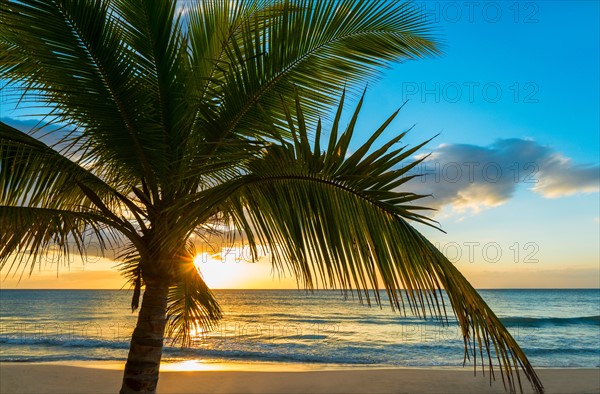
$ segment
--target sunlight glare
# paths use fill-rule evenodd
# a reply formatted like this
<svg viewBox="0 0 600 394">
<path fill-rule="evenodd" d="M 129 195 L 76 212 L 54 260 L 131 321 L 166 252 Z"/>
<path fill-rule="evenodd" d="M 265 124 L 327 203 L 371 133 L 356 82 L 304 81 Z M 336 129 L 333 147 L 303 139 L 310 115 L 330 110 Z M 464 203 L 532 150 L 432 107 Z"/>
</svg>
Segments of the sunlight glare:
<svg viewBox="0 0 600 394">
<path fill-rule="evenodd" d="M 194 259 L 194 264 L 201 274 L 208 287 L 213 289 L 218 288 L 222 289 L 235 287 L 239 284 L 244 282 L 243 277 L 240 272 L 240 264 L 235 262 L 221 260 L 219 254 L 213 255 L 206 253 L 198 253 Z"/>
</svg>

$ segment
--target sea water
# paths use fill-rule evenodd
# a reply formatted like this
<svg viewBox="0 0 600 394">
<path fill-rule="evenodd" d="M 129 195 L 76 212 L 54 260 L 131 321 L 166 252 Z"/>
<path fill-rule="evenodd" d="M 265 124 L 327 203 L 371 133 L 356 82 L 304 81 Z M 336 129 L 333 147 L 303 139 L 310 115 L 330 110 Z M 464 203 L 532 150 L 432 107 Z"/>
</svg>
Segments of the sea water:
<svg viewBox="0 0 600 394">
<path fill-rule="evenodd" d="M 389 367 L 398 366 L 412 367 L 463 366 L 463 341 L 452 312 L 448 309 L 448 324 L 443 325 L 434 319 L 424 320 L 392 310 L 385 302 L 382 307 L 364 305 L 335 291 L 257 290 L 215 290 L 216 295 L 224 311 L 224 319 L 211 332 L 195 332 L 192 343 L 184 348 L 167 341 L 163 361 L 201 360 L 205 362 L 276 362 Z M 126 359 L 130 337 L 137 315 L 129 310 L 132 292 L 105 290 L 0 290 L 0 361 L 27 362 L 98 360 L 122 361 Z M 535 367 L 600 367 L 600 289 L 564 289 L 522 290 L 501 290 L 479 290 L 481 294 L 520 344 Z"/>
</svg>

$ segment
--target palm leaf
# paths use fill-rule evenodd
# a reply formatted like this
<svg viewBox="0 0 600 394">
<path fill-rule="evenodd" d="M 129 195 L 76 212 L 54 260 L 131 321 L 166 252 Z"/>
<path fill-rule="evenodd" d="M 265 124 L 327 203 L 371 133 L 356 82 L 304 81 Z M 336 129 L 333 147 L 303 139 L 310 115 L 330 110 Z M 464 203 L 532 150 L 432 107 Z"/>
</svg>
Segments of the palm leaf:
<svg viewBox="0 0 600 394">
<path fill-rule="evenodd" d="M 200 273 L 193 263 L 193 258 L 196 254 L 188 244 L 188 252 L 178 266 L 179 273 L 177 282 L 170 287 L 168 297 L 167 322 L 166 334 L 175 342 L 179 342 L 183 346 L 189 346 L 194 336 L 212 330 L 222 317 L 222 311 L 213 294 L 204 281 Z"/>
<path fill-rule="evenodd" d="M 75 207 L 82 209 L 90 206 L 90 201 L 86 201 L 86 196 L 78 186 L 77 182 L 83 184 L 108 201 L 110 195 L 115 196 L 118 192 L 87 169 L 75 162 L 70 160 L 60 153 L 33 137 L 0 121 L 0 158 L 2 165 L 0 169 L 0 201 L 5 204 L 21 204 L 26 203 L 31 206 Z M 112 180 L 111 184 L 118 184 L 118 181 Z"/>
<path fill-rule="evenodd" d="M 21 82 L 21 87 L 27 90 L 34 90 L 36 100 L 48 103 L 56 121 L 63 121 L 82 130 L 79 141 L 85 144 L 91 156 L 103 159 L 108 171 L 149 178 L 154 184 L 157 171 L 152 163 L 165 164 L 162 134 L 153 127 L 148 127 L 152 121 L 141 115 L 153 113 L 148 103 L 150 96 L 144 80 L 136 76 L 143 71 L 138 68 L 139 57 L 145 55 L 136 53 L 128 42 L 128 29 L 122 18 L 112 12 L 109 1 L 87 1 L 83 2 L 63 1 L 42 2 L 33 0 L 27 0 L 22 2 L 3 2 L 0 8 L 0 18 L 3 22 L 1 75 L 8 80 Z"/>
<path fill-rule="evenodd" d="M 58 246 L 57 253 L 64 255 L 74 252 L 85 255 L 85 247 L 95 239 L 102 250 L 116 235 L 115 230 L 127 234 L 136 233 L 133 227 L 124 217 L 111 213 L 122 211 L 121 196 L 118 192 L 88 170 L 36 139 L 0 121 L 0 209 L 2 213 L 0 223 L 0 266 L 5 267 L 8 262 L 12 261 L 7 274 L 22 263 L 32 271 L 39 255 L 53 245 Z M 20 257 L 16 259 L 11 258 L 14 253 L 20 253 Z"/>
<path fill-rule="evenodd" d="M 299 283 L 309 288 L 317 286 L 339 288 L 344 292 L 356 290 L 360 301 L 381 303 L 380 294 L 368 290 L 384 287 L 392 307 L 402 310 L 409 309 L 416 315 L 446 321 L 446 309 L 444 298 L 448 298 L 461 328 L 465 345 L 465 357 L 473 356 L 476 366 L 478 356 L 487 364 L 491 378 L 498 367 L 506 387 L 512 391 L 521 388 L 520 371 L 527 377 L 536 391 L 542 391 L 542 386 L 528 359 L 501 322 L 452 263 L 416 230 L 406 220 L 435 225 L 428 217 L 417 213 L 424 208 L 412 205 L 413 201 L 423 197 L 397 189 L 409 177 L 407 167 L 396 168 L 398 164 L 414 153 L 416 149 L 394 148 L 388 143 L 378 160 L 368 154 L 369 148 L 375 141 L 371 140 L 351 155 L 344 155 L 352 138 L 355 122 L 351 122 L 346 130 L 336 139 L 332 139 L 324 152 L 319 152 L 309 145 L 306 125 L 302 120 L 302 108 L 297 102 L 298 118 L 290 121 L 289 128 L 294 131 L 294 142 L 269 147 L 262 158 L 251 163 L 248 175 L 236 180 L 237 188 L 224 203 L 224 209 L 239 228 L 244 230 L 252 247 L 269 244 L 275 268 L 282 270 L 289 269 L 298 279 Z M 382 127 L 387 127 L 394 115 Z M 381 127 L 374 135 L 383 133 Z M 354 115 L 358 116 L 360 103 Z"/>
<path fill-rule="evenodd" d="M 294 88 L 298 88 L 305 99 L 305 112 L 312 117 L 319 114 L 340 93 L 340 87 L 347 83 L 350 85 L 376 75 L 384 67 L 392 63 L 438 53 L 430 39 L 428 23 L 409 4 L 394 2 L 353 1 L 333 1 L 311 2 L 301 1 L 283 1 L 284 12 L 265 27 L 249 18 L 245 26 L 243 44 L 232 40 L 232 48 L 227 52 L 231 69 L 226 77 L 231 81 L 226 85 L 223 117 L 229 118 L 232 127 L 254 130 L 253 123 L 261 120 L 254 109 L 257 101 L 270 110 L 274 119 L 283 120 L 283 116 L 277 104 L 281 94 L 289 98 L 294 96 Z"/>
<path fill-rule="evenodd" d="M 139 208 L 87 168 L 67 158 L 59 152 L 30 136 L 0 121 L 0 205 L 7 208 L 22 208 L 24 213 L 29 209 L 38 208 L 40 212 L 55 212 L 61 215 L 80 215 L 89 221 L 95 219 L 127 235 L 135 235 L 136 229 L 123 214 L 126 202 L 127 207 L 139 212 Z M 31 231 L 32 237 L 25 237 L 32 242 L 48 242 L 42 231 Z M 10 232 L 13 225 L 28 230 L 24 223 L 10 222 L 7 216 L 2 231 Z M 118 186 L 118 180 L 111 180 L 114 185 Z M 37 228 L 37 223 L 31 222 L 32 227 Z"/>
<path fill-rule="evenodd" d="M 53 246 L 58 258 L 63 258 L 72 253 L 76 253 L 85 256 L 86 250 L 93 241 L 102 251 L 113 244 L 116 239 L 115 233 L 110 229 L 116 227 L 113 223 L 102 215 L 91 212 L 74 212 L 56 209 L 25 207 L 16 207 L 0 205 L 0 270 L 6 269 L 6 275 L 15 274 L 20 267 L 21 275 L 27 270 L 30 275 L 36 266 L 50 250 Z"/>
<path fill-rule="evenodd" d="M 210 76 L 206 82 L 215 88 L 211 97 L 214 110 L 200 115 L 197 127 L 207 131 L 203 134 L 212 143 L 205 146 L 212 155 L 225 145 L 224 140 L 233 133 L 265 136 L 264 116 L 258 108 L 257 103 L 274 119 L 276 126 L 286 125 L 285 116 L 279 104 L 279 96 L 292 98 L 296 87 L 304 99 L 306 116 L 312 120 L 334 102 L 332 98 L 339 94 L 343 85 L 355 83 L 377 75 L 381 68 L 392 63 L 434 54 L 438 52 L 430 37 L 430 26 L 412 6 L 397 2 L 347 1 L 318 1 L 293 0 L 276 2 L 282 12 L 263 12 L 262 8 L 251 7 L 257 2 L 240 2 L 242 11 L 232 13 L 235 17 L 225 34 L 219 54 L 224 53 L 224 59 L 216 64 L 220 77 L 213 81 Z M 190 38 L 199 42 L 207 41 L 201 29 L 192 29 Z M 277 133 L 286 135 L 281 127 Z M 199 150 L 198 154 L 205 154 L 205 150 Z M 267 21 L 264 15 L 271 15 Z"/>
</svg>

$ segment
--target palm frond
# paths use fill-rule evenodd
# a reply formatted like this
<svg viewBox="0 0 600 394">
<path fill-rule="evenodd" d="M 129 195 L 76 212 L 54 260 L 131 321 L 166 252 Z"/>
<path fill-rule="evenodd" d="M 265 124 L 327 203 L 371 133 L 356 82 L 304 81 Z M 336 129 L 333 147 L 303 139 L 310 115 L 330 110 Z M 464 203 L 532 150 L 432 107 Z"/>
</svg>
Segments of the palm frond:
<svg viewBox="0 0 600 394">
<path fill-rule="evenodd" d="M 103 200 L 117 212 L 120 205 L 119 193 L 89 171 L 38 140 L 0 121 L 0 219 L 0 264 L 3 268 L 11 261 L 8 272 L 13 272 L 20 266 L 24 271 L 27 266 L 31 272 L 39 258 L 49 247 L 56 246 L 58 254 L 65 256 L 70 253 L 86 254 L 85 248 L 92 242 L 96 243 L 103 249 L 116 235 L 110 231 L 132 232 L 132 228 L 125 220 L 114 215 L 107 215 L 94 202 L 96 198 Z M 108 209 L 103 202 L 104 209 Z M 13 258 L 15 253 L 19 257 Z"/>
<path fill-rule="evenodd" d="M 439 52 L 431 39 L 431 25 L 415 8 L 406 3 L 365 1 L 324 1 L 291 0 L 279 2 L 283 12 L 272 16 L 268 23 L 264 23 L 257 12 L 246 18 L 242 27 L 242 40 L 231 39 L 225 49 L 226 61 L 219 95 L 218 118 L 211 123 L 218 125 L 211 138 L 223 138 L 233 131 L 260 134 L 264 127 L 263 118 L 256 108 L 257 102 L 277 121 L 277 125 L 285 124 L 285 117 L 278 104 L 280 94 L 292 99 L 294 95 L 294 88 L 298 88 L 305 102 L 305 115 L 313 119 L 329 106 L 345 84 L 352 86 L 357 82 L 377 75 L 383 68 L 392 63 L 430 55 Z M 210 130 L 211 122 L 205 125 Z"/>
<path fill-rule="evenodd" d="M 155 184 L 156 163 L 165 163 L 162 134 L 150 125 L 152 119 L 145 118 L 143 114 L 154 114 L 148 104 L 151 97 L 138 68 L 139 57 L 148 54 L 138 54 L 128 43 L 128 26 L 113 12 L 109 1 L 83 1 L 77 2 L 57 0 L 50 2 L 27 0 L 18 2 L 2 2 L 0 9 L 0 18 L 3 22 L 1 74 L 7 80 L 27 90 L 35 91 L 35 99 L 48 105 L 46 110 L 54 116 L 55 121 L 60 121 L 83 130 L 77 140 L 86 145 L 91 156 L 102 159 L 106 166 L 113 171 L 125 172 L 131 176 L 145 177 Z"/>
<path fill-rule="evenodd" d="M 190 109 L 195 99 L 190 93 L 195 83 L 195 71 L 190 61 L 189 44 L 182 14 L 181 6 L 185 6 L 174 1 L 156 0 L 124 0 L 114 2 L 112 9 L 118 12 L 127 28 L 126 42 L 140 58 L 136 63 L 136 78 L 142 83 L 147 95 L 148 107 L 143 114 L 136 114 L 144 119 L 143 128 L 145 134 L 151 131 L 161 138 L 163 150 L 152 156 L 153 160 L 160 158 L 162 162 L 152 163 L 157 171 L 163 193 L 170 193 L 165 189 L 174 188 L 178 185 L 170 185 L 174 179 L 173 174 L 179 172 L 179 166 L 185 163 L 182 159 L 194 118 L 194 112 Z"/>
<path fill-rule="evenodd" d="M 193 262 L 194 252 L 190 252 L 187 257 L 180 262 L 177 282 L 170 287 L 168 298 L 166 334 L 175 342 L 179 342 L 183 346 L 189 346 L 194 336 L 200 335 L 214 328 L 215 324 L 222 318 L 222 311 L 213 293 L 207 286 Z"/>
<path fill-rule="evenodd" d="M 499 369 L 506 387 L 512 391 L 521 386 L 519 368 L 538 392 L 542 390 L 541 384 L 526 356 L 500 321 L 457 269 L 407 221 L 436 225 L 429 218 L 418 213 L 423 207 L 412 205 L 413 201 L 423 197 L 398 189 L 411 176 L 407 173 L 410 166 L 397 167 L 424 144 L 409 149 L 405 147 L 395 148 L 389 143 L 369 154 L 370 149 L 396 114 L 389 118 L 368 142 L 351 155 L 347 153 L 361 102 L 346 130 L 337 137 L 334 131 L 324 152 L 317 151 L 310 144 L 301 106 L 297 98 L 297 120 L 288 115 L 290 129 L 294 135 L 293 142 L 270 146 L 261 159 L 250 163 L 251 172 L 226 201 L 223 208 L 246 233 L 251 246 L 269 245 L 275 267 L 280 270 L 290 270 L 306 288 L 312 288 L 319 285 L 350 291 L 356 290 L 360 301 L 382 303 L 379 293 L 368 290 L 384 287 L 392 307 L 404 311 L 409 308 L 414 315 L 446 321 L 446 307 L 444 300 L 447 295 L 460 325 L 465 343 L 465 356 L 481 357 L 493 376 L 495 368 Z M 391 141 L 398 142 L 398 136 Z"/>
<path fill-rule="evenodd" d="M 77 254 L 85 256 L 90 245 L 94 244 L 99 247 L 101 252 L 114 243 L 116 234 L 111 230 L 115 224 L 102 215 L 90 212 L 74 212 L 56 209 L 25 207 L 0 206 L 0 270 L 6 269 L 6 275 L 17 273 L 20 268 L 22 274 L 27 270 L 30 274 L 49 252 L 52 246 L 57 258 L 67 258 L 69 254 Z"/>
<path fill-rule="evenodd" d="M 121 213 L 125 205 L 131 210 L 139 212 L 139 208 L 115 189 L 93 173 L 90 169 L 67 158 L 62 154 L 29 135 L 0 121 L 0 204 L 15 207 L 33 207 L 75 212 L 97 214 L 101 212 L 123 233 L 134 234 L 135 229 Z M 110 184 L 119 187 L 118 182 L 113 179 Z"/>
<path fill-rule="evenodd" d="M 123 214 L 126 201 L 128 207 L 139 209 L 129 200 L 82 165 L 70 160 L 57 151 L 34 138 L 0 121 L 0 268 L 8 267 L 7 274 L 28 267 L 30 273 L 50 248 L 55 248 L 57 254 L 65 258 L 70 253 L 86 255 L 86 247 L 94 243 L 103 251 L 108 244 L 115 243 L 119 233 L 133 239 L 139 239 L 136 228 Z"/>
<path fill-rule="evenodd" d="M 20 205 L 37 206 L 69 209 L 80 211 L 91 208 L 92 203 L 77 184 L 84 185 L 111 205 L 116 203 L 118 192 L 103 180 L 95 175 L 88 169 L 75 162 L 70 160 L 60 153 L 33 137 L 0 121 L 0 202 L 5 205 Z M 119 183 L 114 180 L 110 180 L 113 185 Z"/>
</svg>

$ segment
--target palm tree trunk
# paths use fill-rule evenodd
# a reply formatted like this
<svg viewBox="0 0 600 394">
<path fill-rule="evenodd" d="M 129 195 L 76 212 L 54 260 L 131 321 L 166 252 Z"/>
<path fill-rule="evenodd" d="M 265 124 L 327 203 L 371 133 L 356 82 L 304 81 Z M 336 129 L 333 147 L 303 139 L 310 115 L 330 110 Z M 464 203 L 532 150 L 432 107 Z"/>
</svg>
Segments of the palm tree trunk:
<svg viewBox="0 0 600 394">
<path fill-rule="evenodd" d="M 159 369 L 162 353 L 164 332 L 165 330 L 168 286 L 161 284 L 152 284 L 146 283 L 145 289 L 136 327 L 132 335 L 129 353 L 124 373 L 120 394 L 137 393 L 155 393 L 159 375 Z"/>
</svg>

